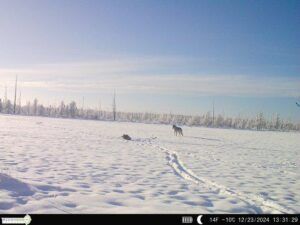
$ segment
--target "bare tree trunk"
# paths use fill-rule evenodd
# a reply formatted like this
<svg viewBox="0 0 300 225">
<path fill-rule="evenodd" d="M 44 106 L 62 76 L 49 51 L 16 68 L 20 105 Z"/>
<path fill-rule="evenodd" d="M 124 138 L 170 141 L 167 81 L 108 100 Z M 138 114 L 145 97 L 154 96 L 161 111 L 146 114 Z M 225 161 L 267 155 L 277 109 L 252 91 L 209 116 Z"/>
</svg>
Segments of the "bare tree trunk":
<svg viewBox="0 0 300 225">
<path fill-rule="evenodd" d="M 98 119 L 101 119 L 101 100 L 99 100 L 99 104 L 98 113 Z"/>
<path fill-rule="evenodd" d="M 21 101 L 21 90 L 19 93 L 19 107 L 18 111 L 19 109 L 18 113 L 21 114 L 21 108 L 22 110 Z"/>
<path fill-rule="evenodd" d="M 18 76 L 16 74 L 15 86 L 14 101 L 13 111 L 14 115 L 16 111 L 16 102 L 17 88 L 17 80 Z"/>
<path fill-rule="evenodd" d="M 84 118 L 84 100 L 85 100 L 83 95 L 82 100 L 81 114 L 82 118 Z"/>
<path fill-rule="evenodd" d="M 114 90 L 113 104 L 113 119 L 115 122 L 116 118 L 116 95 Z"/>
<path fill-rule="evenodd" d="M 214 100 L 213 101 L 213 114 L 212 123 L 212 127 L 214 127 L 215 121 L 215 113 Z"/>
</svg>

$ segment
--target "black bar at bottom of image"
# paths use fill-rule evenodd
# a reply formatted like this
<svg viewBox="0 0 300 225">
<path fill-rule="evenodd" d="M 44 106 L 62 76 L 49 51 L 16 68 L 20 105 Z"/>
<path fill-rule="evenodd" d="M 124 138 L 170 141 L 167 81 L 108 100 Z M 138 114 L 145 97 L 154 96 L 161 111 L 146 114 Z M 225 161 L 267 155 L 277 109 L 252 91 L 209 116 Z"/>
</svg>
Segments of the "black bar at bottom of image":
<svg viewBox="0 0 300 225">
<path fill-rule="evenodd" d="M 3 215 L 0 215 L 1 220 L 1 224 L 22 224 L 29 225 L 66 224 L 74 223 L 79 224 L 119 224 L 142 225 L 156 225 L 165 224 L 169 225 L 186 224 L 300 224 L 300 214 L 260 214 L 256 215 L 246 214 L 36 214 L 22 215 L 7 214 Z"/>
</svg>

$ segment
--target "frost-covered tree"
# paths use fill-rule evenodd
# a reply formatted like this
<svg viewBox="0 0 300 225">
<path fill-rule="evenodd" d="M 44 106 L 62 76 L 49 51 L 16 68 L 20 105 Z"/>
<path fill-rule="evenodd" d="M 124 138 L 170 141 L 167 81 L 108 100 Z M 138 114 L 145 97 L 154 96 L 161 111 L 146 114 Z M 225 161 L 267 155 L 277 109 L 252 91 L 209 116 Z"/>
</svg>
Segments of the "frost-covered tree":
<svg viewBox="0 0 300 225">
<path fill-rule="evenodd" d="M 205 116 L 204 122 L 205 126 L 209 126 L 208 127 L 212 126 L 212 119 L 211 112 L 207 112 Z"/>
<path fill-rule="evenodd" d="M 248 120 L 248 119 L 243 118 L 242 120 L 241 129 L 246 129 L 247 128 Z"/>
<path fill-rule="evenodd" d="M 41 116 L 45 116 L 45 107 L 43 105 L 39 105 L 38 108 L 38 115 Z"/>
<path fill-rule="evenodd" d="M 65 108 L 65 112 L 64 116 L 66 117 L 70 117 L 70 114 L 69 105 L 66 105 Z"/>
<path fill-rule="evenodd" d="M 33 115 L 37 115 L 38 107 L 38 101 L 36 97 L 33 102 Z"/>
<path fill-rule="evenodd" d="M 60 107 L 59 110 L 59 116 L 62 117 L 65 115 L 65 106 L 64 101 L 61 101 Z"/>
<path fill-rule="evenodd" d="M 17 109 L 18 114 L 22 114 L 22 110 L 21 99 L 21 91 L 19 94 L 18 106 Z"/>
<path fill-rule="evenodd" d="M 222 115 L 218 115 L 215 121 L 215 126 L 218 127 L 223 127 L 224 125 L 224 119 Z"/>
<path fill-rule="evenodd" d="M 232 121 L 233 119 L 229 117 L 227 117 L 224 122 L 224 126 L 228 128 L 232 128 Z"/>
<path fill-rule="evenodd" d="M 77 116 L 77 112 L 78 110 L 76 104 L 75 100 L 74 102 L 73 100 L 69 105 L 69 112 L 71 117 L 73 118 Z"/>
<path fill-rule="evenodd" d="M 4 111 L 4 113 L 11 114 L 13 113 L 13 106 L 10 100 L 8 99 L 5 104 Z"/>
<path fill-rule="evenodd" d="M 26 114 L 27 115 L 31 115 L 31 104 L 29 100 L 26 104 L 25 110 Z"/>
<path fill-rule="evenodd" d="M 116 118 L 116 95 L 114 90 L 113 102 L 112 107 L 113 119 L 115 122 Z"/>
<path fill-rule="evenodd" d="M 257 130 L 261 130 L 265 128 L 266 122 L 264 116 L 262 112 L 261 112 L 257 115 L 256 120 L 256 126 Z"/>
<path fill-rule="evenodd" d="M 273 124 L 274 129 L 279 130 L 281 129 L 281 121 L 279 115 L 280 114 L 276 114 Z"/>
<path fill-rule="evenodd" d="M 15 104 L 17 104 L 16 99 L 17 101 L 17 78 L 18 78 L 16 75 L 15 86 L 14 98 L 13 111 L 14 115 L 16 113 L 16 109 L 17 105 Z"/>
</svg>

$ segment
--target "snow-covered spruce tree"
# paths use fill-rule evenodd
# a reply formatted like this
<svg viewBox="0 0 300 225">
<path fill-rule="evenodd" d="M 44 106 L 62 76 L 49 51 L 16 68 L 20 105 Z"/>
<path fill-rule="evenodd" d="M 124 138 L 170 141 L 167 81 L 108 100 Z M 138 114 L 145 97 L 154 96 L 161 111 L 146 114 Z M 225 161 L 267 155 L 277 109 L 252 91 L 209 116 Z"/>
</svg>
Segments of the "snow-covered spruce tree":
<svg viewBox="0 0 300 225">
<path fill-rule="evenodd" d="M 37 115 L 38 106 L 38 102 L 37 98 L 35 98 L 33 104 L 33 115 Z"/>
<path fill-rule="evenodd" d="M 149 113 L 145 112 L 141 115 L 143 116 L 137 120 L 142 120 L 143 121 L 148 122 L 148 121 L 150 117 Z"/>
<path fill-rule="evenodd" d="M 216 119 L 215 122 L 215 126 L 218 127 L 224 127 L 224 120 L 223 116 L 219 114 Z"/>
<path fill-rule="evenodd" d="M 232 126 L 231 128 L 235 128 L 233 129 L 239 128 L 241 118 L 240 120 L 240 117 L 237 117 L 233 119 Z"/>
<path fill-rule="evenodd" d="M 212 121 L 211 112 L 207 112 L 205 116 L 204 123 L 204 125 L 208 127 L 212 126 Z"/>
<path fill-rule="evenodd" d="M 242 129 L 247 129 L 248 119 L 247 118 L 243 118 L 242 123 Z"/>
<path fill-rule="evenodd" d="M 51 117 L 57 117 L 54 113 L 53 115 L 53 111 L 52 113 L 53 109 L 52 105 L 47 106 L 49 107 L 43 107 L 45 108 L 44 112 L 44 116 Z"/>
<path fill-rule="evenodd" d="M 275 130 L 280 130 L 281 128 L 281 120 L 279 114 L 276 114 L 273 126 Z"/>
<path fill-rule="evenodd" d="M 25 108 L 25 111 L 26 115 L 31 115 L 31 105 L 30 101 L 27 101 Z"/>
<path fill-rule="evenodd" d="M 285 126 L 285 130 L 287 131 L 294 130 L 295 129 L 293 124 L 290 120 L 289 118 L 286 122 Z"/>
<path fill-rule="evenodd" d="M 46 112 L 47 116 L 54 117 L 59 117 L 59 108 L 51 105 L 48 107 L 47 106 Z"/>
<path fill-rule="evenodd" d="M 12 114 L 13 112 L 13 106 L 10 100 L 8 99 L 5 104 L 4 107 L 4 113 L 8 114 Z"/>
<path fill-rule="evenodd" d="M 187 124 L 189 126 L 194 126 L 195 122 L 195 118 L 194 120 L 195 116 L 192 116 L 188 119 Z"/>
<path fill-rule="evenodd" d="M 259 130 L 265 129 L 266 123 L 264 116 L 262 112 L 258 113 L 258 114 L 256 118 L 256 129 Z"/>
<path fill-rule="evenodd" d="M 64 117 L 65 113 L 65 106 L 64 101 L 61 101 L 61 103 L 59 109 L 59 115 L 60 117 Z"/>
<path fill-rule="evenodd" d="M 76 107 L 76 103 L 77 102 L 73 101 L 69 104 L 70 117 L 75 118 L 77 116 L 78 112 L 77 105 Z"/>
<path fill-rule="evenodd" d="M 41 104 L 42 105 L 38 105 L 38 109 L 37 112 L 39 116 L 45 116 L 45 107 Z"/>
<path fill-rule="evenodd" d="M 158 123 L 164 124 L 165 123 L 164 118 L 165 114 L 161 113 L 163 114 L 159 114 L 157 119 L 158 121 Z"/>
<path fill-rule="evenodd" d="M 224 127 L 228 128 L 232 128 L 232 118 L 228 117 L 224 120 Z"/>
<path fill-rule="evenodd" d="M 177 124 L 181 125 L 185 125 L 184 120 L 184 116 L 182 115 L 177 115 L 176 118 Z"/>
<path fill-rule="evenodd" d="M 69 105 L 66 105 L 65 108 L 65 112 L 64 117 L 69 118 L 70 116 L 70 114 Z"/>
</svg>

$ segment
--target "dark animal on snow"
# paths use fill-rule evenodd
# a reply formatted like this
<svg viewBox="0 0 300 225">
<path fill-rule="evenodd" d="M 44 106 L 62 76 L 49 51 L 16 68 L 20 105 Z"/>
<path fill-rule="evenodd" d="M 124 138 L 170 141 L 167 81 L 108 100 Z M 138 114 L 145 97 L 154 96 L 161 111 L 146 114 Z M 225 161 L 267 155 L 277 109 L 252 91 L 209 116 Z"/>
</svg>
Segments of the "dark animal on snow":
<svg viewBox="0 0 300 225">
<path fill-rule="evenodd" d="M 126 140 L 132 140 L 130 136 L 126 134 L 123 134 L 122 138 Z"/>
<path fill-rule="evenodd" d="M 176 125 L 172 125 L 174 126 L 172 127 L 174 131 L 174 135 L 176 135 L 177 137 L 178 134 L 182 136 L 183 136 L 182 128 L 176 126 Z"/>
</svg>

